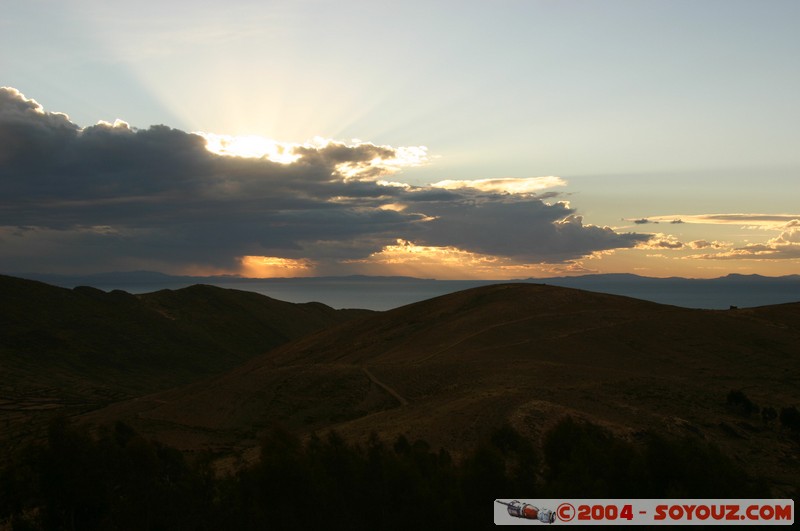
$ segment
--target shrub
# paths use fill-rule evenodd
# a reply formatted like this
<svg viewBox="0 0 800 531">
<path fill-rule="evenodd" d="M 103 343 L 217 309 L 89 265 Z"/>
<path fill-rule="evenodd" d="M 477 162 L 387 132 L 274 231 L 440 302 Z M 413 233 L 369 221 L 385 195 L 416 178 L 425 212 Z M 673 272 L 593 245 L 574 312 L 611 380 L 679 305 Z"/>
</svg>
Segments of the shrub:
<svg viewBox="0 0 800 531">
<path fill-rule="evenodd" d="M 800 413 L 795 406 L 781 408 L 780 421 L 783 426 L 794 432 L 800 432 Z"/>
<path fill-rule="evenodd" d="M 743 416 L 748 417 L 759 411 L 758 406 L 751 401 L 742 390 L 731 390 L 728 394 L 726 404 L 733 410 Z"/>
</svg>

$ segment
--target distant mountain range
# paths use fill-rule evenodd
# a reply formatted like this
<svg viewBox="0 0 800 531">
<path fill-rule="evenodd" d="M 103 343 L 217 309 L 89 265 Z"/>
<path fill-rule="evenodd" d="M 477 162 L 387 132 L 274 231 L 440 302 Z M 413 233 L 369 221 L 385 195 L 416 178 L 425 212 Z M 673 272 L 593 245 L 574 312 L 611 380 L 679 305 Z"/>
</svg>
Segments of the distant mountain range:
<svg viewBox="0 0 800 531">
<path fill-rule="evenodd" d="M 464 289 L 506 282 L 487 280 L 439 280 L 397 276 L 393 277 L 358 276 L 283 278 L 244 278 L 233 276 L 172 276 L 155 272 L 135 271 L 131 272 L 116 272 L 82 276 L 31 274 L 16 275 L 70 288 L 82 285 L 92 286 L 107 290 L 120 289 L 133 293 L 142 293 L 167 288 L 173 289 L 200 283 L 257 292 L 265 295 L 292 302 L 318 301 L 336 308 L 365 308 L 375 310 L 386 310 Z M 596 274 L 583 276 L 521 279 L 515 282 L 538 283 L 626 296 L 689 308 L 726 309 L 731 306 L 750 307 L 800 301 L 800 275 L 774 277 L 732 274 L 715 279 L 660 278 L 644 277 L 631 274 Z"/>
</svg>

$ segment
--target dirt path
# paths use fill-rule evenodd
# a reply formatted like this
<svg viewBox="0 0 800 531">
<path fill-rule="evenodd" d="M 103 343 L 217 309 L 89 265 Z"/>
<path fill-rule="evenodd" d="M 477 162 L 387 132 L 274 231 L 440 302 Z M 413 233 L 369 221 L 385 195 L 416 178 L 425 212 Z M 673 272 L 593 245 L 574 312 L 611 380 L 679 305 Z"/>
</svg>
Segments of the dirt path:
<svg viewBox="0 0 800 531">
<path fill-rule="evenodd" d="M 400 402 L 402 406 L 408 405 L 409 402 L 396 391 L 376 378 L 366 367 L 362 367 L 363 371 L 371 381 L 383 389 L 388 393 L 395 398 Z"/>
</svg>

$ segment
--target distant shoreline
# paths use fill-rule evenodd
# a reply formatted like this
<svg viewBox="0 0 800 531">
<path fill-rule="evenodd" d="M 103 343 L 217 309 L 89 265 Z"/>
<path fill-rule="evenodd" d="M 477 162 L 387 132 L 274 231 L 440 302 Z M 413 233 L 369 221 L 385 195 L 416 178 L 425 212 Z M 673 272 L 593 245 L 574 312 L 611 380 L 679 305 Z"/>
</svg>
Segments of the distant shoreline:
<svg viewBox="0 0 800 531">
<path fill-rule="evenodd" d="M 713 279 L 661 278 L 645 277 L 628 274 L 600 274 L 570 277 L 538 278 L 511 280 L 441 280 L 406 277 L 381 277 L 359 276 L 275 278 L 251 278 L 228 276 L 172 276 L 157 272 L 137 271 L 133 272 L 115 272 L 91 275 L 11 274 L 16 276 L 68 288 L 85 285 L 108 291 L 116 289 L 136 294 L 169 289 L 177 289 L 195 284 L 208 284 L 220 287 L 254 292 L 289 302 L 320 302 L 336 308 L 364 308 L 374 310 L 386 310 L 457 291 L 491 284 L 520 282 L 546 284 L 625 296 L 666 304 L 690 308 L 715 309 L 744 308 L 800 301 L 800 275 L 769 277 L 757 275 L 730 275 Z"/>
</svg>

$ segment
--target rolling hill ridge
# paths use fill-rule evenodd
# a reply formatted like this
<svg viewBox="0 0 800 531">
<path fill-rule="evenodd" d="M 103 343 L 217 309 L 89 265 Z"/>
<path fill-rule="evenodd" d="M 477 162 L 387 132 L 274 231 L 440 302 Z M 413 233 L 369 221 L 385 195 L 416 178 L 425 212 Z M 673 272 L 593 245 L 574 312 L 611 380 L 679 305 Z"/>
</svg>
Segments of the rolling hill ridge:
<svg viewBox="0 0 800 531">
<path fill-rule="evenodd" d="M 726 394 L 739 388 L 760 405 L 774 407 L 796 405 L 800 399 L 796 384 L 800 379 L 800 303 L 739 310 L 693 310 L 573 289 L 531 284 L 504 284 L 471 289 L 376 314 L 292 341 L 254 358 L 223 375 L 132 401 L 120 403 L 90 415 L 92 422 L 124 417 L 139 429 L 186 449 L 209 448 L 247 453 L 262 429 L 277 421 L 297 431 L 308 433 L 334 428 L 348 438 L 365 439 L 372 431 L 389 438 L 402 433 L 450 448 L 469 447 L 505 421 L 534 438 L 566 415 L 598 422 L 625 437 L 635 438 L 637 433 L 654 432 L 696 436 L 716 444 L 780 488 L 794 484 L 799 475 L 796 445 L 759 419 L 738 417 L 726 404 Z"/>
<path fill-rule="evenodd" d="M 0 365 L 4 374 L 0 387 L 0 413 L 9 433 L 31 429 L 52 414 L 86 411 L 111 402 L 183 384 L 230 369 L 251 357 L 297 337 L 370 313 L 357 310 L 335 310 L 319 303 L 291 304 L 253 293 L 200 285 L 178 290 L 164 290 L 149 294 L 133 295 L 120 291 L 105 292 L 88 286 L 67 289 L 12 277 L 0 276 Z"/>
</svg>

